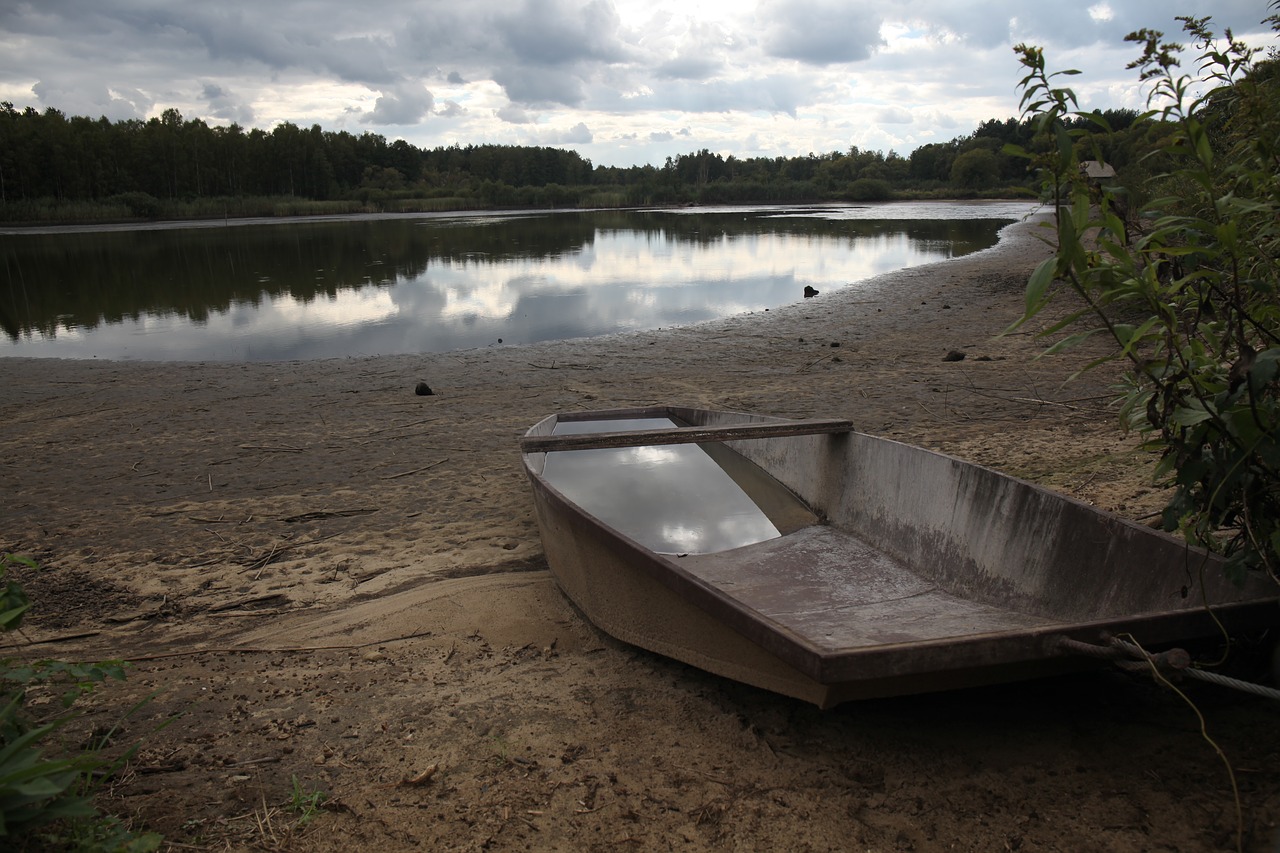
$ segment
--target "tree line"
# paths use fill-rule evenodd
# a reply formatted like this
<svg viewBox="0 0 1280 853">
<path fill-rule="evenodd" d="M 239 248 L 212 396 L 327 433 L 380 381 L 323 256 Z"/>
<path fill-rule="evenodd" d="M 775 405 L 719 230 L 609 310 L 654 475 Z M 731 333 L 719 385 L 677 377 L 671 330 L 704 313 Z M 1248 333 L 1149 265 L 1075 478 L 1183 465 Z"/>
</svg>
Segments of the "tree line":
<svg viewBox="0 0 1280 853">
<path fill-rule="evenodd" d="M 18 221 L 385 210 L 418 210 L 518 206 L 571 207 L 619 207 L 652 204 L 884 199 L 910 197 L 1018 196 L 1034 192 L 1025 160 L 1005 153 L 1006 145 L 1034 147 L 1036 134 L 1029 120 L 992 119 L 952 141 L 921 146 L 907 156 L 857 149 L 796 157 L 739 157 L 703 150 L 668 158 L 662 166 L 598 167 L 575 151 L 556 148 L 484 144 L 421 149 L 401 139 L 390 141 L 377 134 L 305 128 L 286 122 L 271 129 L 213 126 L 170 109 L 146 121 L 67 116 L 55 108 L 19 110 L 7 101 L 0 105 L 0 220 Z M 1102 114 L 1113 128 L 1125 129 L 1137 115 L 1131 111 L 1110 110 Z M 1121 162 L 1130 152 L 1115 151 Z"/>
</svg>

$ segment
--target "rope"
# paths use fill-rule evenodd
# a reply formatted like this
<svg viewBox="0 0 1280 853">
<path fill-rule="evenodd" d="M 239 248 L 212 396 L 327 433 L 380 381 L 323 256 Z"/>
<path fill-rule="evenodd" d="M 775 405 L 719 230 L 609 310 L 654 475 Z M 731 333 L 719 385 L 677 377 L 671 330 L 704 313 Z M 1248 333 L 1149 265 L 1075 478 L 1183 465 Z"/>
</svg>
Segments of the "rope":
<svg viewBox="0 0 1280 853">
<path fill-rule="evenodd" d="M 1206 670 L 1194 669 L 1188 669 L 1184 674 L 1204 681 L 1239 690 L 1275 700 L 1280 701 L 1280 689 L 1276 689 L 1250 682 L 1244 681 Z"/>
<path fill-rule="evenodd" d="M 1189 653 L 1177 647 L 1160 653 L 1150 653 L 1139 646 L 1116 637 L 1110 637 L 1106 646 L 1093 644 L 1059 636 L 1056 640 L 1058 646 L 1068 651 L 1112 661 L 1120 668 L 1134 672 L 1145 671 L 1153 667 L 1165 675 L 1176 674 L 1239 690 L 1275 700 L 1280 701 L 1280 690 L 1193 667 Z"/>
</svg>

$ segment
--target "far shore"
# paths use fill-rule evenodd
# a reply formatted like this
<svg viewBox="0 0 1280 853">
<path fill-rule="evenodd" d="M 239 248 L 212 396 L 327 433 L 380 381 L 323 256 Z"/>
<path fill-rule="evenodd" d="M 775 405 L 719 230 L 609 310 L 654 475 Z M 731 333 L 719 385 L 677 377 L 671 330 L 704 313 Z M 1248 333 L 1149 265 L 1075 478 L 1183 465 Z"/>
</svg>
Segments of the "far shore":
<svg viewBox="0 0 1280 853">
<path fill-rule="evenodd" d="M 654 210 L 705 207 L 709 209 L 730 206 L 771 207 L 868 206 L 906 202 L 971 203 L 996 202 L 1036 202 L 1027 191 L 1000 196 L 936 197 L 929 194 L 906 194 L 890 199 L 865 200 L 813 199 L 745 201 L 726 204 L 698 205 L 677 203 L 599 208 L 595 207 L 453 207 L 389 210 L 376 206 L 353 204 L 349 208 L 313 213 L 284 212 L 217 216 L 202 210 L 189 216 L 175 216 L 152 219 L 130 218 L 77 219 L 11 222 L 0 218 L 0 236 L 10 235 L 130 230 L 153 230 L 281 224 L 312 221 L 342 221 L 360 219 L 432 218 L 466 216 L 494 216 L 611 210 Z M 288 211 L 288 198 L 277 201 Z"/>
</svg>

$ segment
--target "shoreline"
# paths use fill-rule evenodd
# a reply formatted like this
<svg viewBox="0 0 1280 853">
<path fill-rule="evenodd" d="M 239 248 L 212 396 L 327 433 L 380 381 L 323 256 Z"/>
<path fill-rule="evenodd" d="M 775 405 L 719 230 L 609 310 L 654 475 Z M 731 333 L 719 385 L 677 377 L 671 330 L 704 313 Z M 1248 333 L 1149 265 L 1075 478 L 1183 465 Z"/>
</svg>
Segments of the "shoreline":
<svg viewBox="0 0 1280 853">
<path fill-rule="evenodd" d="M 997 337 L 1021 313 L 1026 277 L 1049 251 L 1027 221 L 1009 227 L 993 249 L 876 278 L 874 290 L 833 291 L 787 307 L 662 331 L 449 353 L 276 363 L 114 362 L 0 358 L 0 485 L 7 496 L 0 548 L 37 557 L 44 570 L 19 575 L 31 594 L 30 640 L 86 635 L 36 648 L 42 656 L 134 658 L 129 681 L 102 689 L 78 727 L 112 723 L 121 708 L 159 691 L 123 728 L 144 747 L 103 805 L 182 843 L 218 849 L 270 845 L 289 850 L 657 847 L 839 849 L 997 849 L 1015 843 L 1030 849 L 1217 849 L 1234 831 L 1234 804 L 1218 758 L 1193 731 L 1185 709 L 1154 685 L 1108 672 L 1003 687 L 847 705 L 827 713 L 629 648 L 598 633 L 562 598 L 546 570 L 517 446 L 523 431 L 550 412 L 670 402 L 799 417 L 850 417 L 859 428 L 989 465 L 1140 520 L 1162 502 L 1147 482 L 1149 463 L 1117 429 L 1106 370 L 1062 383 L 1096 351 L 1036 360 L 1045 343 L 1029 329 Z M 1256 752 L 1274 728 L 1265 703 L 1210 692 L 1198 694 L 1227 753 L 1252 768 L 1245 804 L 1253 838 L 1264 844 L 1280 815 L 1279 765 Z M 293 778 L 341 803 L 307 828 L 293 827 L 284 811 Z M 185 715 L 157 734 L 155 725 L 174 711 Z"/>
</svg>

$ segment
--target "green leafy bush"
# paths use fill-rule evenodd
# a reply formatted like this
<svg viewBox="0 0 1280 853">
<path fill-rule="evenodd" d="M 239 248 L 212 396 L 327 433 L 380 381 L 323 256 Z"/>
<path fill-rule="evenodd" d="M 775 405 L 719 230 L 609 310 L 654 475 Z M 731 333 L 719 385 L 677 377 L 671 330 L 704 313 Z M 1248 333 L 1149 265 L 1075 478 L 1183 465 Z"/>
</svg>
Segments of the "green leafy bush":
<svg viewBox="0 0 1280 853">
<path fill-rule="evenodd" d="M 852 182 L 849 186 L 847 193 L 848 198 L 855 201 L 878 201 L 891 199 L 892 189 L 890 184 L 884 180 L 868 178 L 862 178 Z"/>
<path fill-rule="evenodd" d="M 124 679 L 123 665 L 117 661 L 86 664 L 49 660 L 27 664 L 6 658 L 0 660 L 0 838 L 14 844 L 38 843 L 63 849 L 147 851 L 157 848 L 161 839 L 153 835 L 134 836 L 113 818 L 100 816 L 92 802 L 94 774 L 112 768 L 113 764 L 100 757 L 95 748 L 60 757 L 47 757 L 51 737 L 73 718 L 72 704 L 108 678 Z M 0 633 L 7 635 L 18 629 L 31 604 L 21 584 L 5 579 L 11 566 L 36 567 L 30 559 L 0 553 Z M 28 695 L 35 687 L 51 687 L 62 690 L 60 710 L 49 719 L 38 719 L 25 708 Z"/>
<path fill-rule="evenodd" d="M 135 191 L 120 194 L 112 197 L 107 201 L 124 205 L 128 210 L 131 216 L 143 219 L 159 219 L 161 214 L 161 205 L 158 199 L 146 192 Z"/>
<path fill-rule="evenodd" d="M 1056 210 L 1056 255 L 1037 267 L 1028 284 L 1024 322 L 1048 304 L 1057 282 L 1065 282 L 1085 304 L 1045 333 L 1058 334 L 1092 317 L 1092 328 L 1072 332 L 1049 349 L 1053 353 L 1100 333 L 1114 344 L 1102 361 L 1124 360 L 1129 368 L 1120 407 L 1126 425 L 1141 431 L 1162 457 L 1157 474 L 1174 492 L 1162 518 L 1164 526 L 1227 556 L 1232 576 L 1260 570 L 1280 578 L 1280 75 L 1277 52 L 1262 61 L 1228 31 L 1220 41 L 1209 28 L 1209 19 L 1179 18 L 1198 53 L 1195 77 L 1179 73 L 1182 45 L 1166 42 L 1159 31 L 1141 30 L 1127 37 L 1144 49 L 1132 66 L 1150 86 L 1149 107 L 1131 130 L 1156 141 L 1146 161 L 1153 166 L 1144 186 L 1131 193 L 1104 178 L 1100 184 L 1081 169 L 1085 159 L 1104 161 L 1099 142 L 1112 134 L 1098 114 L 1080 112 L 1073 90 L 1056 86 L 1054 78 L 1077 71 L 1048 72 L 1041 49 L 1021 44 L 1016 50 L 1027 73 L 1020 84 L 1025 114 L 1035 120 L 1041 142 L 1037 150 L 1009 149 L 1034 161 Z M 1136 216 L 1129 203 L 1134 196 L 1151 199 Z M 1280 15 L 1266 20 L 1280 34 Z"/>
</svg>

